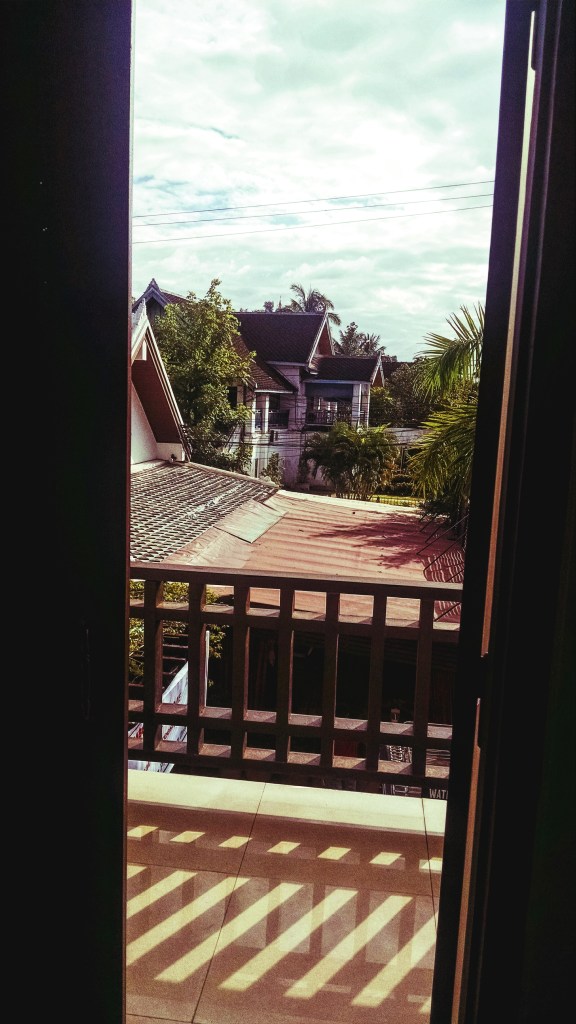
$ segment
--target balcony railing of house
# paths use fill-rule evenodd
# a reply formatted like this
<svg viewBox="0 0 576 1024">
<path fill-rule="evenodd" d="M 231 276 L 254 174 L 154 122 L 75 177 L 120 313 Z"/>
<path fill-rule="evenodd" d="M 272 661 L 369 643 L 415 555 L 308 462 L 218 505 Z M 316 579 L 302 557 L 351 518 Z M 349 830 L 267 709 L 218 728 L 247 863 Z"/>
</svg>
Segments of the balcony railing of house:
<svg viewBox="0 0 576 1024">
<path fill-rule="evenodd" d="M 462 587 L 458 584 L 366 581 L 271 573 L 248 574 L 229 570 L 134 563 L 130 578 L 143 581 L 143 597 L 130 601 L 130 619 L 143 627 L 143 669 L 141 681 L 129 683 L 129 759 L 173 765 L 180 771 L 201 771 L 233 777 L 314 780 L 355 780 L 359 789 L 382 791 L 383 786 L 419 787 L 424 796 L 434 785 L 448 791 L 451 726 L 428 721 L 435 644 L 457 643 L 459 631 L 439 619 L 441 607 L 459 601 Z M 415 644 L 413 711 L 410 722 L 383 720 L 382 692 L 388 643 L 402 638 Z M 362 718 L 337 717 L 339 645 L 346 637 L 369 640 L 369 664 L 365 677 L 366 711 Z M 300 634 L 315 635 L 324 647 L 317 713 L 299 713 L 293 709 L 294 639 Z M 206 629 L 231 626 L 230 698 L 225 707 L 208 704 Z M 264 631 L 275 644 L 276 683 L 273 710 L 261 708 L 251 696 L 250 631 Z M 188 681 L 180 704 L 163 701 L 165 638 L 177 623 L 185 634 Z M 186 601 L 164 601 L 164 586 L 168 581 L 187 584 Z M 394 608 L 393 621 L 387 621 L 387 608 Z M 405 604 L 407 611 L 399 619 L 397 610 Z M 404 752 L 404 759 L 396 759 L 399 745 Z M 358 611 L 360 597 L 367 611 Z"/>
<path fill-rule="evenodd" d="M 268 419 L 268 427 L 277 429 L 279 428 L 284 429 L 288 427 L 289 417 L 289 410 L 274 410 L 269 412 Z"/>
<path fill-rule="evenodd" d="M 289 410 L 277 411 L 276 410 L 268 412 L 268 425 L 269 429 L 288 428 Z M 264 419 L 262 409 L 256 409 L 254 416 L 254 428 L 262 431 Z"/>
<path fill-rule="evenodd" d="M 313 424 L 321 426 L 331 426 L 337 422 L 343 422 L 352 423 L 352 417 L 351 411 L 348 407 L 340 410 L 307 410 L 305 417 L 306 424 Z"/>
</svg>

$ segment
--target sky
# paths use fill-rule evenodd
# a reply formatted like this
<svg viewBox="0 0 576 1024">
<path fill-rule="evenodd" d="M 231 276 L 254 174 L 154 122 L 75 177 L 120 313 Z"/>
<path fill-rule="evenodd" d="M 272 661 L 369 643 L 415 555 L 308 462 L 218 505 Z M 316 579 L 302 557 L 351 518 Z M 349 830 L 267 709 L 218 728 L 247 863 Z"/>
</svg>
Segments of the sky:
<svg viewBox="0 0 576 1024">
<path fill-rule="evenodd" d="M 506 0 L 138 0 L 134 0 L 134 28 L 132 293 L 139 297 L 153 277 L 164 290 L 203 297 L 214 278 L 234 309 L 263 310 L 265 302 L 289 303 L 292 283 L 319 290 L 331 300 L 342 324 L 331 329 L 335 340 L 352 320 L 365 333 L 379 335 L 385 354 L 409 361 L 425 350 L 427 333 L 451 334 L 446 317 L 484 301 L 490 240 Z"/>
</svg>

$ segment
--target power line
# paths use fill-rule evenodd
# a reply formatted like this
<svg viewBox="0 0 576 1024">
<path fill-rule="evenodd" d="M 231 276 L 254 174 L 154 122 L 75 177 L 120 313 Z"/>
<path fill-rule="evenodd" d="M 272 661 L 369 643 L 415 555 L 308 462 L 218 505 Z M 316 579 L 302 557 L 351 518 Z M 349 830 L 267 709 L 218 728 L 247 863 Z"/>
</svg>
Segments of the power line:
<svg viewBox="0 0 576 1024">
<path fill-rule="evenodd" d="M 459 200 L 493 196 L 493 192 L 462 196 L 446 197 L 404 201 L 398 201 L 391 203 L 374 204 L 342 207 L 332 210 L 327 207 L 304 214 L 308 216 L 326 212 L 336 212 L 360 209 L 368 210 L 389 207 L 429 203 L 450 202 Z M 163 226 L 192 223 L 194 225 L 201 225 L 205 223 L 232 221 L 243 219 L 269 218 L 286 216 L 286 213 L 262 213 L 258 214 L 250 214 L 226 217 L 210 218 L 191 222 L 184 220 L 146 222 L 134 226 L 138 228 L 154 226 Z M 301 213 L 292 213 L 287 216 L 299 216 Z"/>
<path fill-rule="evenodd" d="M 486 179 L 484 180 L 424 187 L 419 187 L 362 194 L 326 197 L 288 201 L 283 201 L 237 206 L 200 209 L 171 211 L 154 214 L 142 214 L 133 216 L 133 220 L 151 216 L 174 216 L 184 212 L 193 213 L 225 212 L 233 210 L 255 209 L 272 206 L 298 205 L 304 203 L 331 201 L 336 201 L 392 195 L 423 191 L 428 191 L 493 183 L 495 179 Z"/>
<path fill-rule="evenodd" d="M 421 217 L 472 210 L 492 208 L 493 203 L 484 205 L 446 210 L 431 211 L 374 218 L 361 218 L 339 222 L 328 222 L 321 224 L 290 225 L 281 227 L 233 232 L 226 232 L 214 234 L 205 234 L 180 237 L 176 236 L 169 238 L 133 241 L 132 245 L 166 243 L 178 243 L 190 240 L 200 240 L 212 238 L 235 237 L 242 235 L 258 233 L 275 233 L 289 231 L 298 231 L 311 228 L 319 228 L 371 222 L 412 217 Z"/>
</svg>

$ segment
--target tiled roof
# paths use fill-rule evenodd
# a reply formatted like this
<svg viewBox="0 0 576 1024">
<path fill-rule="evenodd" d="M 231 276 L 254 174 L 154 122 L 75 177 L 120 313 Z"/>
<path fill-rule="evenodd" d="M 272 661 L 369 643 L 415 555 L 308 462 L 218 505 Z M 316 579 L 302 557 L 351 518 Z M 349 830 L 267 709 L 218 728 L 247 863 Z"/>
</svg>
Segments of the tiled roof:
<svg viewBox="0 0 576 1024">
<path fill-rule="evenodd" d="M 234 311 L 234 315 L 240 321 L 242 335 L 248 348 L 257 352 L 260 357 L 269 362 L 307 363 L 325 318 L 324 314 L 302 313 L 275 313 Z"/>
<path fill-rule="evenodd" d="M 257 354 L 251 360 L 251 368 L 252 384 L 259 390 L 267 392 L 286 393 L 292 393 L 296 391 L 295 386 Z M 246 357 L 250 351 L 244 340 L 240 335 L 236 335 L 233 342 L 237 351 L 241 356 Z"/>
<path fill-rule="evenodd" d="M 162 290 L 162 294 L 166 300 L 167 304 L 176 304 L 187 301 L 187 298 L 178 294 Z"/>
<path fill-rule="evenodd" d="M 276 486 L 256 479 L 190 463 L 161 463 L 131 474 L 131 559 L 139 561 L 161 561 L 188 544 L 248 501 L 261 501 L 270 496 L 277 490 Z"/>
<path fill-rule="evenodd" d="M 170 292 L 160 288 L 154 277 L 149 283 L 146 289 L 137 299 L 133 300 L 133 312 L 143 300 L 147 303 L 157 303 L 163 310 L 167 304 L 177 304 L 186 301 L 186 297 L 179 294 Z"/>
<path fill-rule="evenodd" d="M 276 370 L 257 355 L 253 361 L 252 373 L 257 388 L 261 391 L 283 393 L 293 393 L 297 390 L 295 386 L 288 381 L 281 373 Z"/>
<path fill-rule="evenodd" d="M 320 356 L 315 365 L 318 380 L 334 380 L 371 381 L 379 361 L 379 355 L 365 356 Z"/>
</svg>

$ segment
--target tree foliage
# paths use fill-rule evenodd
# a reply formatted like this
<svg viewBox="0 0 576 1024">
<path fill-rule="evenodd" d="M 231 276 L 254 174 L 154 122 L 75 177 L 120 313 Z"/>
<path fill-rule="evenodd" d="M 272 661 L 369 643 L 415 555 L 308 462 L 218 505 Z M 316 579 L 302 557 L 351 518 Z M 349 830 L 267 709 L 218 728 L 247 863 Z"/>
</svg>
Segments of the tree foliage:
<svg viewBox="0 0 576 1024">
<path fill-rule="evenodd" d="M 279 453 L 275 452 L 269 458 L 265 469 L 261 471 L 261 476 L 265 479 L 269 480 L 276 485 L 281 486 L 283 479 L 283 461 L 280 456 Z"/>
<path fill-rule="evenodd" d="M 420 426 L 438 406 L 438 401 L 422 387 L 421 380 L 425 361 L 420 357 L 409 363 L 400 364 L 386 381 L 383 387 L 379 387 L 371 389 L 370 414 L 370 425 L 380 425 L 385 423 L 392 426 Z"/>
<path fill-rule="evenodd" d="M 239 323 L 233 312 L 231 304 L 218 290 L 221 281 L 214 279 L 204 297 L 200 298 L 190 291 L 185 301 L 167 306 L 163 315 L 155 321 L 155 332 L 162 357 L 181 412 L 193 459 L 204 464 L 245 471 L 250 452 L 245 446 L 238 446 L 232 453 L 225 450 L 225 446 L 236 426 L 246 420 L 249 411 L 242 405 L 232 407 L 228 391 L 232 385 L 250 382 L 251 353 L 245 354 L 235 348 L 234 341 L 239 332 Z"/>
<path fill-rule="evenodd" d="M 129 658 L 128 665 L 131 681 L 137 681 L 143 679 L 144 627 L 143 619 L 131 618 L 129 625 Z M 189 585 L 185 583 L 173 582 L 166 582 L 163 587 L 163 599 L 167 602 L 186 602 L 189 597 Z M 228 627 L 210 625 L 210 658 L 220 659 L 222 657 L 224 638 Z M 168 637 L 187 637 L 187 627 L 185 623 L 174 621 L 167 621 L 164 626 L 163 636 Z M 144 581 L 131 579 L 129 585 L 130 600 L 142 600 L 144 596 Z M 218 595 L 207 587 L 206 592 L 206 603 L 217 603 Z M 212 686 L 212 681 L 208 679 L 208 685 Z"/>
<path fill-rule="evenodd" d="M 384 351 L 384 346 L 380 344 L 380 335 L 374 334 L 369 334 L 360 331 L 356 322 L 353 321 L 347 325 L 345 330 L 339 332 L 340 336 L 340 340 L 335 343 L 336 352 L 343 355 L 358 356 L 372 355 Z"/>
<path fill-rule="evenodd" d="M 387 383 L 383 386 L 376 386 L 371 388 L 370 393 L 369 425 L 372 427 L 389 426 L 396 425 L 396 418 L 395 405 L 389 390 Z"/>
<path fill-rule="evenodd" d="M 307 292 L 302 284 L 294 283 L 290 286 L 295 296 L 288 305 L 284 305 L 278 308 L 276 312 L 321 313 L 326 313 L 328 321 L 338 327 L 341 323 L 341 319 L 334 310 L 334 306 L 333 302 L 317 289 L 309 287 Z"/>
<path fill-rule="evenodd" d="M 319 471 L 334 491 L 337 497 L 343 497 L 368 500 L 389 482 L 398 456 L 398 445 L 385 427 L 356 429 L 344 422 L 338 422 L 328 432 L 312 434 L 305 443 L 300 462 L 302 478 L 310 471 L 315 479 Z"/>
<path fill-rule="evenodd" d="M 446 320 L 452 329 L 454 337 L 430 333 L 424 336 L 428 347 L 420 354 L 424 358 L 417 387 L 422 393 L 445 399 L 458 385 L 472 383 L 477 385 L 480 370 L 484 325 L 484 307 L 478 302 L 472 313 L 466 305 L 460 307 L 461 316 L 452 313 Z"/>
<path fill-rule="evenodd" d="M 452 522 L 460 520 L 468 509 L 475 434 L 479 376 L 481 363 L 484 322 L 484 308 L 478 303 L 473 314 L 465 305 L 460 308 L 461 316 L 453 315 L 446 319 L 454 331 L 454 337 L 427 334 L 428 350 L 423 352 L 422 369 L 419 379 L 419 393 L 433 397 L 439 406 L 424 423 L 425 432 L 416 443 L 409 461 L 409 467 L 416 492 L 426 501 L 444 510 Z"/>
</svg>

